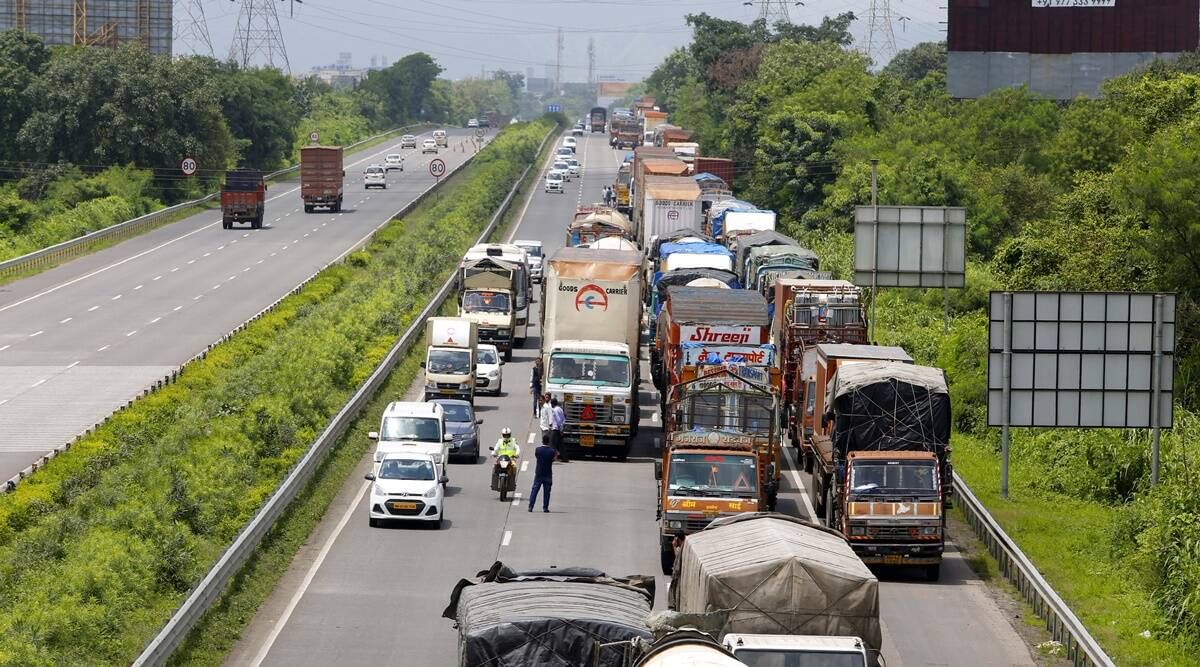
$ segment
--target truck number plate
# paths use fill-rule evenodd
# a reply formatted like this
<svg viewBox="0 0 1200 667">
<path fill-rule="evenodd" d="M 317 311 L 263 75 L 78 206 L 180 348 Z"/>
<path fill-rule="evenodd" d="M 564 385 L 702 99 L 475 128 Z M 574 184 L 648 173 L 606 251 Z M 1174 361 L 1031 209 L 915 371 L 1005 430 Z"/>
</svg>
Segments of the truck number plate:
<svg viewBox="0 0 1200 667">
<path fill-rule="evenodd" d="M 581 435 L 580 440 L 580 445 L 583 447 L 595 447 L 595 437 L 592 435 Z"/>
<path fill-rule="evenodd" d="M 441 389 L 440 388 L 439 393 L 443 395 L 453 395 L 455 394 L 455 390 L 451 389 Z"/>
<path fill-rule="evenodd" d="M 900 565 L 902 562 L 902 557 L 899 555 L 884 555 L 884 565 Z"/>
</svg>

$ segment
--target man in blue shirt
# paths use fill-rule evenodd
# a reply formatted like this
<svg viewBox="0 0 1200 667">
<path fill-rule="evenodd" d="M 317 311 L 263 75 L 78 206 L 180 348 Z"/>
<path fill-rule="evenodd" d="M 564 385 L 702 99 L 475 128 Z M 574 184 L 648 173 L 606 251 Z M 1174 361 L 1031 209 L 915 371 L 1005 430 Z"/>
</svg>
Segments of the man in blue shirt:
<svg viewBox="0 0 1200 667">
<path fill-rule="evenodd" d="M 554 448 L 550 446 L 550 435 L 547 433 L 542 435 L 542 444 L 535 451 L 536 466 L 534 479 L 529 498 L 528 512 L 532 512 L 540 489 L 543 493 L 543 512 L 548 513 L 553 474 L 552 470 L 557 454 Z"/>
</svg>

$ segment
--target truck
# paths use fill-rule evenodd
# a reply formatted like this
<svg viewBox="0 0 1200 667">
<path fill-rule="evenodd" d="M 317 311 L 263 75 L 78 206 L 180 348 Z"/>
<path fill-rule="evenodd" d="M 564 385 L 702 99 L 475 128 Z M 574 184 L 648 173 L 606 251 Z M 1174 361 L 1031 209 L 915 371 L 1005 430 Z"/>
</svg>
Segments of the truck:
<svg viewBox="0 0 1200 667">
<path fill-rule="evenodd" d="M 478 324 L 465 318 L 431 317 L 426 322 L 426 334 L 427 356 L 421 367 L 425 369 L 424 401 L 434 398 L 456 398 L 473 402 L 475 394 L 475 371 L 478 340 Z"/>
<path fill-rule="evenodd" d="M 830 529 L 781 514 L 749 514 L 717 519 L 704 529 L 686 537 L 680 548 L 678 569 L 672 575 L 668 605 L 672 611 L 708 628 L 719 625 L 717 633 L 725 647 L 749 665 L 878 665 L 882 646 L 878 579 L 859 559 L 843 536 Z"/>
<path fill-rule="evenodd" d="M 589 115 L 590 132 L 595 133 L 604 133 L 607 123 L 607 108 L 598 106 L 591 109 Z"/>
<path fill-rule="evenodd" d="M 669 124 L 662 124 L 655 128 L 654 133 L 654 145 L 658 147 L 670 148 L 679 143 L 691 142 L 693 135 L 692 131 L 684 128 Z"/>
<path fill-rule="evenodd" d="M 514 301 L 515 319 L 512 334 L 512 346 L 517 349 L 523 346 L 527 338 L 530 325 L 529 314 L 533 298 L 530 265 L 528 251 L 520 246 L 513 244 L 486 243 L 471 247 L 464 256 L 464 261 L 483 259 L 489 257 L 512 265 L 517 273 L 515 284 Z"/>
<path fill-rule="evenodd" d="M 508 362 L 512 358 L 516 317 L 515 300 L 517 281 L 521 279 L 521 273 L 517 265 L 492 257 L 485 257 L 477 259 L 466 259 L 460 264 L 458 272 L 458 317 L 477 323 L 479 343 L 494 344 Z"/>
<path fill-rule="evenodd" d="M 439 481 L 444 487 L 449 481 L 446 471 L 449 455 L 449 443 L 453 441 L 453 435 L 447 433 L 444 406 L 435 402 L 416 402 L 394 401 L 389 403 L 381 417 L 380 430 L 368 432 L 368 438 L 377 443 L 373 455 L 373 472 L 378 473 L 379 464 L 390 454 L 403 453 L 416 453 L 430 456 L 433 460 Z M 400 515 L 413 515 L 407 511 L 421 506 L 399 508 L 390 505 L 387 509 Z M 382 506 L 376 509 L 376 514 L 387 514 Z"/>
<path fill-rule="evenodd" d="M 656 327 L 656 319 L 667 296 L 659 288 L 660 281 L 666 276 L 687 270 L 704 269 L 711 269 L 718 273 L 694 277 L 684 282 L 671 281 L 680 285 L 707 278 L 717 278 L 715 285 L 711 281 L 702 283 L 718 287 L 740 287 L 735 280 L 731 282 L 723 277 L 725 273 L 732 275 L 732 254 L 723 246 L 713 243 L 705 243 L 684 237 L 684 242 L 673 242 L 660 244 L 655 261 L 648 263 L 646 283 L 649 287 L 645 293 L 650 337 L 652 341 Z"/>
<path fill-rule="evenodd" d="M 618 211 L 627 216 L 631 216 L 632 212 L 630 196 L 632 181 L 632 166 L 628 164 L 624 164 L 618 168 L 617 175 L 613 184 L 613 188 L 616 198 L 616 206 Z"/>
<path fill-rule="evenodd" d="M 458 637 L 458 666 L 463 667 L 518 665 L 576 665 L 594 667 L 628 667 L 631 663 L 635 643 L 646 643 L 654 637 L 646 624 L 654 599 L 654 578 L 640 575 L 613 577 L 602 571 L 584 567 L 560 567 L 515 571 L 498 561 L 472 579 L 461 579 L 455 586 L 442 616 L 454 622 Z"/>
<path fill-rule="evenodd" d="M 681 363 L 685 345 L 696 344 L 715 349 L 726 346 L 757 346 L 768 342 L 769 321 L 763 296 L 747 290 L 698 287 L 675 286 L 667 288 L 667 295 L 657 319 L 656 334 L 650 349 L 652 376 L 665 401 L 670 394 L 669 388 L 680 381 Z M 666 415 L 666 404 L 662 409 Z"/>
<path fill-rule="evenodd" d="M 692 178 L 681 176 L 647 176 L 644 181 L 644 187 L 638 196 L 639 204 L 635 226 L 639 234 L 642 247 L 647 247 L 654 237 L 679 230 L 701 231 L 700 189 Z M 648 160 L 646 167 L 650 167 L 654 160 Z"/>
<path fill-rule="evenodd" d="M 642 111 L 642 128 L 643 134 L 649 133 L 652 139 L 656 128 L 663 124 L 667 123 L 668 113 L 661 111 L 651 110 Z"/>
<path fill-rule="evenodd" d="M 776 229 L 776 212 L 769 210 L 759 209 L 755 207 L 747 208 L 743 206 L 734 205 L 724 207 L 713 219 L 712 235 L 728 245 L 733 245 L 740 236 Z"/>
<path fill-rule="evenodd" d="M 845 280 L 781 279 L 774 287 L 771 333 L 771 339 L 778 348 L 778 364 L 781 371 L 785 409 L 783 415 L 790 439 L 803 454 L 807 441 L 812 437 L 816 404 L 816 374 L 818 355 L 817 347 L 822 344 L 844 344 L 866 346 L 868 329 L 860 288 Z M 907 355 L 898 355 L 893 351 L 888 354 L 900 360 L 908 360 Z"/>
<path fill-rule="evenodd" d="M 649 96 L 643 96 L 633 102 L 633 111 L 634 115 L 639 121 L 643 119 L 647 111 L 652 111 L 656 110 L 656 98 Z"/>
<path fill-rule="evenodd" d="M 344 182 L 343 148 L 339 146 L 303 146 L 300 152 L 300 170 L 301 192 L 305 213 L 313 213 L 317 207 L 324 207 L 333 212 L 340 212 L 343 204 Z"/>
<path fill-rule="evenodd" d="M 741 279 L 746 288 L 766 294 L 763 286 L 768 283 L 775 284 L 773 278 L 783 275 L 790 277 L 816 277 L 819 267 L 819 259 L 813 251 L 798 245 L 766 245 L 752 248 L 749 252 Z"/>
<path fill-rule="evenodd" d="M 670 147 L 679 159 L 685 162 L 689 167 L 689 173 L 695 173 L 694 168 L 694 162 L 700 152 L 700 145 L 696 142 L 675 142 L 670 145 Z"/>
<path fill-rule="evenodd" d="M 639 350 L 642 282 L 640 252 L 563 247 L 550 258 L 543 281 L 541 357 L 543 364 L 543 388 L 561 403 L 567 417 L 562 437 L 567 445 L 624 459 L 637 432 L 640 416 L 639 391 Z"/>
<path fill-rule="evenodd" d="M 251 229 L 261 229 L 264 216 L 266 187 L 261 171 L 243 168 L 227 172 L 220 196 L 223 229 L 232 229 L 235 223 L 249 222 Z"/>
<path fill-rule="evenodd" d="M 592 243 L 602 238 L 615 237 L 632 240 L 632 230 L 630 221 L 626 216 L 614 208 L 598 204 L 578 206 L 572 220 L 568 225 L 565 245 L 576 246 Z"/>
<path fill-rule="evenodd" d="M 728 246 L 735 256 L 734 270 L 740 277 L 745 275 L 746 262 L 749 256 L 749 251 L 754 248 L 764 246 L 786 246 L 799 245 L 795 239 L 774 230 L 769 230 L 749 235 L 743 235 Z"/>
<path fill-rule="evenodd" d="M 727 158 L 719 157 L 703 156 L 697 155 L 693 162 L 693 169 L 695 174 L 709 173 L 718 177 L 724 181 L 728 186 L 732 187 L 734 180 L 735 170 L 733 161 Z"/>
<path fill-rule="evenodd" d="M 640 121 L 632 117 L 623 116 L 614 117 L 612 123 L 612 134 L 610 140 L 610 144 L 618 148 L 635 148 L 642 143 L 642 134 Z"/>
<path fill-rule="evenodd" d="M 928 579 L 937 581 L 944 549 L 945 510 L 950 504 L 953 491 L 949 444 L 951 421 L 950 398 L 943 370 L 888 360 L 842 360 L 836 364 L 822 365 L 831 355 L 819 353 L 817 375 L 817 420 L 811 441 L 813 492 L 825 511 L 826 524 L 847 538 L 858 557 L 866 564 L 921 568 Z"/>
</svg>

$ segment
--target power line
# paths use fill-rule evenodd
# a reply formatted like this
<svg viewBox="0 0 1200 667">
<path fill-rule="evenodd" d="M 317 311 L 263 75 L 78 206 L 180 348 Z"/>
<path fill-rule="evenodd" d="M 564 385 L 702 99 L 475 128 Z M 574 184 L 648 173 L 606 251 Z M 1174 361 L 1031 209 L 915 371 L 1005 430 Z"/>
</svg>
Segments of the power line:
<svg viewBox="0 0 1200 667">
<path fill-rule="evenodd" d="M 190 52 L 210 56 L 215 55 L 202 2 L 201 0 L 175 0 L 173 13 L 175 18 L 174 33 L 174 40 L 180 45 L 187 48 Z"/>
<path fill-rule="evenodd" d="M 230 59 L 245 68 L 258 63 L 290 73 L 290 66 L 274 0 L 240 0 L 240 9 L 236 23 L 237 27 L 231 48 Z"/>
</svg>

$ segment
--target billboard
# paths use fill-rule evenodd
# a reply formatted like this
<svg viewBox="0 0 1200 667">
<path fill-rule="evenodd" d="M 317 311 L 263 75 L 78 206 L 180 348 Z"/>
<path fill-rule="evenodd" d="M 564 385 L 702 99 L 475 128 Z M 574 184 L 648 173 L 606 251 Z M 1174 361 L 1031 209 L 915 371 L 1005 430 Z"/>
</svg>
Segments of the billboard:
<svg viewBox="0 0 1200 667">
<path fill-rule="evenodd" d="M 855 283 L 860 286 L 897 287 L 939 287 L 962 288 L 965 280 L 966 210 L 958 207 L 886 206 L 858 206 L 855 213 Z"/>
</svg>

